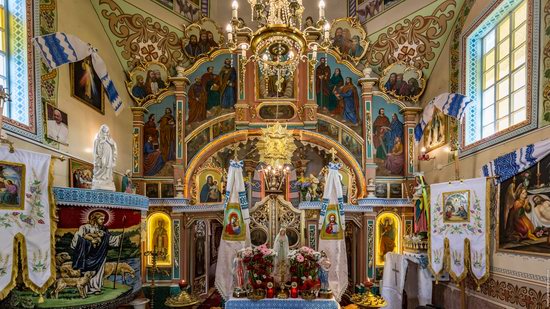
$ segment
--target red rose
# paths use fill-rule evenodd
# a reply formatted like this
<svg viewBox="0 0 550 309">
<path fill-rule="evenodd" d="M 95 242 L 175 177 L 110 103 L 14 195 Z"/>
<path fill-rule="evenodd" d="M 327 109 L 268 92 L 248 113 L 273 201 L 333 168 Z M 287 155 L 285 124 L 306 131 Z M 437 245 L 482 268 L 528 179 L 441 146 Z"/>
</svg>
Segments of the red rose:
<svg viewBox="0 0 550 309">
<path fill-rule="evenodd" d="M 40 224 L 44 224 L 45 222 L 41 219 L 39 219 L 38 222 Z"/>
</svg>

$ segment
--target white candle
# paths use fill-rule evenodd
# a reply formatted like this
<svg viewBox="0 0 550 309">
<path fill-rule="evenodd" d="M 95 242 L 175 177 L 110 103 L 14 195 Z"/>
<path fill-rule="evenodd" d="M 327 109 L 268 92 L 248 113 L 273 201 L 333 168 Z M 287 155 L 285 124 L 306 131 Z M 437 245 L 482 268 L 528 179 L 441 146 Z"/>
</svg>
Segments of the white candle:
<svg viewBox="0 0 550 309">
<path fill-rule="evenodd" d="M 324 26 L 324 38 L 325 40 L 329 40 L 329 36 L 330 24 L 328 23 L 327 22 Z"/>
<path fill-rule="evenodd" d="M 319 3 L 319 19 L 321 19 L 321 20 L 325 18 L 325 2 L 322 0 Z"/>
<path fill-rule="evenodd" d="M 234 19 L 238 19 L 238 2 L 235 0 L 232 3 L 232 18 Z"/>
<path fill-rule="evenodd" d="M 231 24 L 229 24 L 226 26 L 226 30 L 228 38 L 228 42 L 232 43 L 231 42 L 233 41 L 233 37 L 232 30 L 233 30 Z"/>
<path fill-rule="evenodd" d="M 246 58 L 246 49 L 245 51 L 244 46 L 240 47 L 242 48 L 241 51 L 241 55 L 243 59 Z"/>
</svg>

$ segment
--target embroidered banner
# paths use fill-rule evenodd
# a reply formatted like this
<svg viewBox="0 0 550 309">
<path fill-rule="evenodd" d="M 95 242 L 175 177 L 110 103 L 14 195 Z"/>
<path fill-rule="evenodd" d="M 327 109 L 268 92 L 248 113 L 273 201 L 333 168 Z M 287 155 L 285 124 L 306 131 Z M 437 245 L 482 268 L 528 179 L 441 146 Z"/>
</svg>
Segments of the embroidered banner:
<svg viewBox="0 0 550 309">
<path fill-rule="evenodd" d="M 226 190 L 224 205 L 224 223 L 222 235 L 218 251 L 218 255 L 215 280 L 215 286 L 222 297 L 227 300 L 232 294 L 233 290 L 232 265 L 237 251 L 241 250 L 250 244 L 250 232 L 248 227 L 250 219 L 249 214 L 248 200 L 246 196 L 242 169 L 243 165 L 243 161 L 238 162 L 231 160 L 228 172 L 228 180 Z"/>
<path fill-rule="evenodd" d="M 489 245 L 489 218 L 488 214 L 489 208 L 489 183 L 487 178 L 477 178 L 462 181 L 439 183 L 430 186 L 431 193 L 430 226 L 430 244 L 429 257 L 431 270 L 437 278 L 444 270 L 448 271 L 452 278 L 458 281 L 464 280 L 469 270 L 478 287 L 489 277 L 489 259 L 488 255 Z"/>
<path fill-rule="evenodd" d="M 343 193 L 339 170 L 342 164 L 336 163 L 329 163 L 329 171 L 326 177 L 323 199 L 319 220 L 320 236 L 318 250 L 325 252 L 332 263 L 329 273 L 329 284 L 330 288 L 333 292 L 335 299 L 339 301 L 346 290 L 348 283 L 348 274 L 346 248 L 344 236 L 345 226 L 345 217 L 343 207 Z"/>
<path fill-rule="evenodd" d="M 28 151 L 20 150 L 10 153 L 6 147 L 1 147 L 0 152 L 0 300 L 7 296 L 11 289 L 15 287 L 18 268 L 17 244 L 21 246 L 22 275 L 24 284 L 37 293 L 43 294 L 55 279 L 54 257 L 52 256 L 54 235 L 56 227 L 52 219 L 55 215 L 55 206 L 51 202 L 53 198 L 50 181 L 51 177 L 51 156 Z"/>
</svg>

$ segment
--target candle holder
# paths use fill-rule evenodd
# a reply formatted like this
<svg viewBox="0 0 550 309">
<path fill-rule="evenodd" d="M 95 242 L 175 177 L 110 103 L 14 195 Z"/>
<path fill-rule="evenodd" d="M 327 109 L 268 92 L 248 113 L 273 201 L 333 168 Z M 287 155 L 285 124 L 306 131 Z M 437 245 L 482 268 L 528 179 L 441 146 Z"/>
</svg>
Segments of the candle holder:
<svg viewBox="0 0 550 309">
<path fill-rule="evenodd" d="M 287 299 L 289 296 L 287 289 L 286 289 L 284 284 L 281 284 L 280 289 L 277 295 L 277 298 L 282 299 Z"/>
<path fill-rule="evenodd" d="M 177 296 L 171 297 L 166 300 L 165 305 L 172 308 L 189 308 L 194 305 L 198 304 L 200 301 L 198 298 L 192 295 L 187 292 L 188 284 L 186 280 L 183 279 L 178 283 L 181 291 Z"/>
</svg>

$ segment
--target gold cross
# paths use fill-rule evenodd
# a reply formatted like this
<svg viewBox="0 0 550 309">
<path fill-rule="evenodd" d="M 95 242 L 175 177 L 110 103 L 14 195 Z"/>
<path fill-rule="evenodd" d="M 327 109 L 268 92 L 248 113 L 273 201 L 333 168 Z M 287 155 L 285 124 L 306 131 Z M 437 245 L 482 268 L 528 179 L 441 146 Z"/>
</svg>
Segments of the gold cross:
<svg viewBox="0 0 550 309">
<path fill-rule="evenodd" d="M 329 151 L 330 155 L 331 153 L 332 161 L 334 162 L 336 157 L 337 151 L 333 148 L 332 147 Z"/>
<path fill-rule="evenodd" d="M 236 143 L 231 146 L 233 147 L 230 147 L 233 151 L 234 152 L 233 157 L 235 161 L 238 161 L 238 158 L 237 153 L 239 148 L 238 143 Z"/>
</svg>

